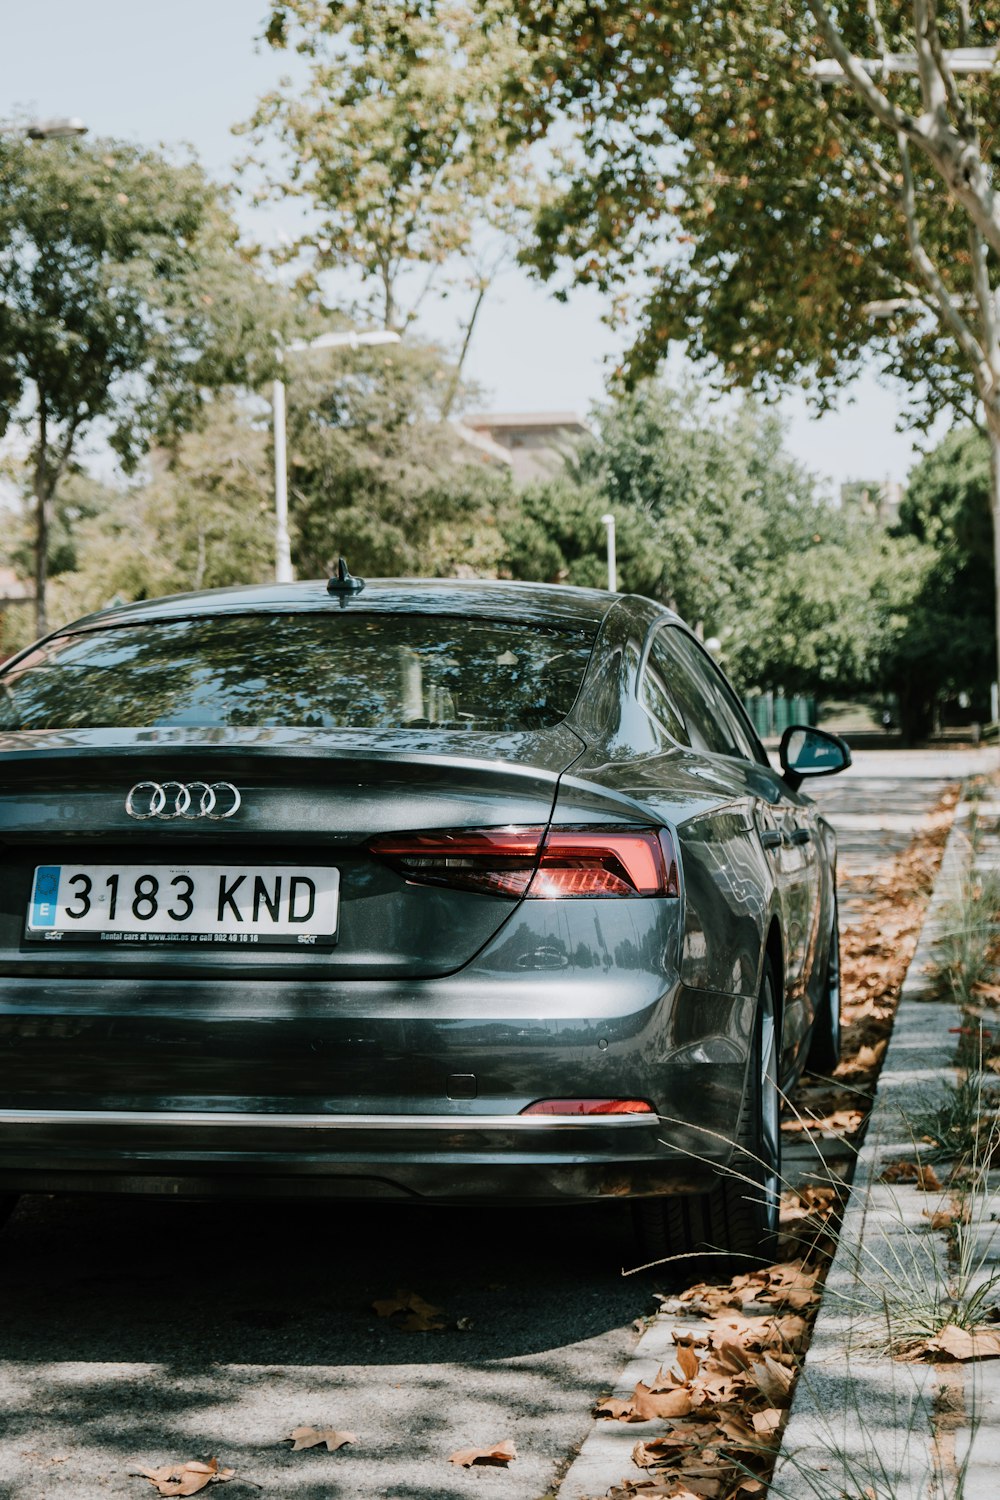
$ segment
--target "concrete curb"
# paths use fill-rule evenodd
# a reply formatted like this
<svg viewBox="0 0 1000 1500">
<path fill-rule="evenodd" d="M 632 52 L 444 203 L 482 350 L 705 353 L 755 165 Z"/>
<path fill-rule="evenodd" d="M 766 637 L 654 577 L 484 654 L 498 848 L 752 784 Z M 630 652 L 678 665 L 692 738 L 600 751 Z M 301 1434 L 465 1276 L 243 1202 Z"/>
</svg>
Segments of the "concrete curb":
<svg viewBox="0 0 1000 1500">
<path fill-rule="evenodd" d="M 928 973 L 946 908 L 970 862 L 972 805 L 963 802 L 957 810 L 916 951 L 908 971 L 880 1077 L 867 1136 L 859 1158 L 838 1245 L 775 1470 L 771 1493 L 785 1500 L 818 1500 L 867 1490 L 899 1500 L 962 1494 L 965 1500 L 995 1500 L 1000 1447 L 1000 1372 L 995 1365 L 916 1365 L 900 1363 L 879 1352 L 886 1339 L 887 1298 L 899 1300 L 899 1288 L 911 1288 L 913 1305 L 948 1280 L 945 1236 L 931 1229 L 928 1215 L 942 1205 L 940 1196 L 919 1191 L 915 1185 L 881 1183 L 883 1169 L 895 1158 L 913 1159 L 916 1153 L 910 1120 L 927 1112 L 958 1077 L 954 1063 L 961 1014 L 956 1005 L 928 999 Z M 933 1441 L 933 1408 L 945 1398 L 952 1412 L 959 1405 L 954 1457 Z M 982 1247 L 994 1270 L 1000 1263 L 1000 1243 Z M 1000 815 L 1000 805 L 978 804 L 979 817 Z M 985 845 L 979 857 L 982 863 L 996 863 L 996 849 Z M 968 1469 L 960 1488 L 961 1465 Z"/>
<path fill-rule="evenodd" d="M 892 1157 L 914 1158 L 914 1143 L 904 1116 L 927 1112 L 957 1078 L 954 1059 L 961 1014 L 956 1006 L 926 999 L 929 968 L 946 907 L 969 863 L 971 803 L 958 807 L 916 950 L 908 971 L 883 1065 L 864 1147 L 859 1156 L 839 1242 L 782 1443 L 771 1492 L 783 1500 L 836 1500 L 871 1489 L 873 1500 L 943 1500 L 960 1493 L 963 1500 L 996 1500 L 1000 1467 L 1000 1363 L 948 1367 L 905 1364 L 878 1355 L 878 1340 L 885 1337 L 884 1305 L 877 1266 L 880 1259 L 917 1285 L 944 1274 L 945 1236 L 930 1229 L 927 1213 L 939 1206 L 938 1198 L 903 1183 L 887 1187 L 877 1180 Z M 630 1461 L 634 1443 L 669 1431 L 669 1424 L 597 1421 L 559 1487 L 558 1500 L 595 1500 L 623 1480 L 649 1477 Z M 703 1318 L 662 1313 L 649 1326 L 613 1392 L 620 1399 L 675 1359 L 674 1330 L 703 1331 Z M 976 1415 L 956 1432 L 951 1468 L 964 1468 L 964 1491 L 948 1483 L 932 1441 L 932 1413 L 942 1379 L 963 1389 L 966 1410 Z M 980 860 L 1000 868 L 1000 839 L 985 840 Z M 1000 818 L 1000 804 L 979 803 L 979 817 Z M 987 1254 L 1000 1271 L 1000 1234 Z M 832 1180 L 817 1152 L 817 1181 Z"/>
</svg>

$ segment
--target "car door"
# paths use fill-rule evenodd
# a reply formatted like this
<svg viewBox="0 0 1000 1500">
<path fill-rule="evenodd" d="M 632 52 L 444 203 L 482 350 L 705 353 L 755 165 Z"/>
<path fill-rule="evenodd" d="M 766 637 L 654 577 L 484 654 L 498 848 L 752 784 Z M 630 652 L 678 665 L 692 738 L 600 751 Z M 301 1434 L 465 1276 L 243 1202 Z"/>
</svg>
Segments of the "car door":
<svg viewBox="0 0 1000 1500">
<path fill-rule="evenodd" d="M 749 799 L 763 848 L 778 888 L 783 918 L 785 1011 L 782 1048 L 783 1073 L 791 1068 L 800 1042 L 812 1019 L 807 991 L 814 957 L 821 900 L 821 858 L 818 823 L 807 799 L 792 791 L 769 763 L 733 691 L 704 648 L 679 625 L 667 623 L 656 629 L 649 646 L 641 688 L 645 706 L 679 744 L 711 757 L 723 756 Z"/>
</svg>

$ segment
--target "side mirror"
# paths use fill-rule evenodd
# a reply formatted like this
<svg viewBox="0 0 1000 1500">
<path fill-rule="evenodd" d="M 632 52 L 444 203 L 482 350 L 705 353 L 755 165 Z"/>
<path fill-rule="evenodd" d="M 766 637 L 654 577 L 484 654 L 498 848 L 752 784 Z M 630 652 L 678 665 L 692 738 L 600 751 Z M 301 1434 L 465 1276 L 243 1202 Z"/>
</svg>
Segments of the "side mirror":
<svg viewBox="0 0 1000 1500">
<path fill-rule="evenodd" d="M 849 745 L 838 735 L 811 726 L 791 725 L 785 730 L 780 743 L 779 756 L 785 781 L 793 790 L 797 790 L 803 779 L 834 774 L 852 765 Z"/>
</svg>

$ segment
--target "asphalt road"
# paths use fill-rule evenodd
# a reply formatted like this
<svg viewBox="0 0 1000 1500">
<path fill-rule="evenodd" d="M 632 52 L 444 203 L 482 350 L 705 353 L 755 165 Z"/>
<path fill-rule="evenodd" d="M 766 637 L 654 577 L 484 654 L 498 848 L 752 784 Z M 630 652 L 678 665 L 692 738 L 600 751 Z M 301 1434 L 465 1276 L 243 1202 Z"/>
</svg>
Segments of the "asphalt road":
<svg viewBox="0 0 1000 1500">
<path fill-rule="evenodd" d="M 455 1500 L 468 1495 L 537 1500 L 549 1492 L 589 1429 L 592 1400 L 611 1387 L 636 1344 L 631 1321 L 652 1308 L 652 1290 L 678 1287 L 669 1275 L 621 1276 L 632 1255 L 627 1215 L 620 1207 L 490 1212 L 361 1207 L 203 1205 L 135 1200 L 46 1199 L 26 1198 L 0 1238 L 0 1500 L 91 1500 L 155 1493 L 130 1468 L 214 1455 L 238 1472 L 219 1496 L 262 1495 L 298 1500 Z M 994 764 L 990 755 L 862 758 L 851 773 L 821 786 L 818 800 L 843 829 L 845 873 L 859 875 L 897 852 L 950 778 Z M 370 1303 L 399 1289 L 414 1291 L 445 1309 L 449 1328 L 441 1333 L 405 1333 L 373 1314 Z M 450 1452 L 513 1438 L 520 1456 L 510 1469 L 454 1469 Z M 283 1436 L 300 1424 L 353 1430 L 358 1442 L 333 1454 L 322 1448 L 293 1453 Z"/>
</svg>

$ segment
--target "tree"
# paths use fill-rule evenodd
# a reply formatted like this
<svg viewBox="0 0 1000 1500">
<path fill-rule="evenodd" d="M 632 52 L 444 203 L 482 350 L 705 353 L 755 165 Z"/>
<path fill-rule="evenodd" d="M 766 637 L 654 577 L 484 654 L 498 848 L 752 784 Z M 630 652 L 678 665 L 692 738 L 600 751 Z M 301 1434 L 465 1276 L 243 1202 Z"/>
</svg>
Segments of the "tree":
<svg viewBox="0 0 1000 1500">
<path fill-rule="evenodd" d="M 153 436 L 164 440 L 194 423 L 208 392 L 228 382 L 263 378 L 273 357 L 272 329 L 278 318 L 220 196 L 195 163 L 175 165 L 157 153 L 116 140 L 30 142 L 0 140 L 0 435 L 13 424 L 29 434 L 35 518 L 36 629 L 45 633 L 50 530 L 58 489 L 87 433 L 99 425 L 128 472 L 133 469 Z"/>
<path fill-rule="evenodd" d="M 385 348 L 338 350 L 334 363 L 323 350 L 299 353 L 288 386 L 289 501 L 293 559 L 300 576 L 328 576 L 340 554 L 346 556 L 355 574 L 432 576 L 436 573 L 494 577 L 501 546 L 493 507 L 506 488 L 505 480 L 484 468 L 479 456 L 442 417 L 441 409 L 454 373 L 432 347 L 409 343 Z"/>
<path fill-rule="evenodd" d="M 915 651 L 929 577 L 940 560 L 936 542 L 908 530 L 906 536 L 891 536 L 877 518 L 858 509 L 836 509 L 816 495 L 813 481 L 784 450 L 781 423 L 753 402 L 714 404 L 694 386 L 681 392 L 649 379 L 617 395 L 595 418 L 596 435 L 560 477 L 525 490 L 499 512 L 506 570 L 515 576 L 602 587 L 606 576 L 603 513 L 611 509 L 618 523 L 620 586 L 669 603 L 706 635 L 718 637 L 722 663 L 738 686 L 822 694 L 897 689 L 908 649 Z M 941 668 L 924 671 L 932 696 L 942 683 Z"/>
<path fill-rule="evenodd" d="M 918 545 L 925 560 L 924 571 L 902 623 L 883 653 L 887 683 L 899 696 L 902 727 L 911 739 L 927 734 L 940 698 L 965 692 L 977 702 L 980 717 L 986 716 L 994 664 L 991 646 L 995 631 L 993 582 L 989 546 L 990 455 L 988 442 L 978 430 L 968 427 L 951 432 L 913 471 L 900 512 L 898 531 Z"/>
<path fill-rule="evenodd" d="M 811 380 L 821 403 L 869 357 L 910 384 L 918 421 L 945 407 L 982 417 L 991 444 L 994 586 L 1000 587 L 1000 343 L 996 294 L 1000 256 L 1000 198 L 992 186 L 1000 72 L 957 73 L 948 60 L 953 47 L 996 45 L 1000 19 L 988 6 L 972 11 L 966 0 L 883 0 L 835 8 L 824 0 L 754 0 L 735 6 L 679 0 L 639 8 L 618 0 L 596 7 L 583 0 L 518 0 L 523 45 L 535 48 L 534 68 L 511 81 L 512 113 L 528 138 L 570 118 L 580 143 L 576 166 L 560 197 L 541 214 L 532 261 L 545 276 L 568 264 L 575 278 L 613 289 L 645 272 L 641 325 L 627 365 L 632 377 L 654 368 L 670 340 L 683 340 L 693 355 L 714 362 L 723 382 L 770 392 L 783 383 Z M 819 62 L 831 63 L 840 80 L 823 87 L 816 72 Z"/>
<path fill-rule="evenodd" d="M 462 285 L 474 299 L 463 333 L 458 373 L 486 292 L 540 198 L 529 149 L 508 139 L 499 122 L 506 79 L 518 70 L 520 56 L 513 19 L 502 0 L 453 0 L 423 8 L 390 0 L 348 0 L 330 5 L 317 0 L 283 0 L 272 5 L 265 39 L 276 50 L 294 49 L 307 63 L 307 82 L 289 79 L 262 99 L 247 128 L 258 144 L 274 133 L 287 149 L 289 163 L 278 172 L 265 165 L 271 194 L 304 198 L 315 214 L 291 252 L 312 257 L 306 288 L 329 268 L 355 267 L 384 327 L 404 331 L 413 323 L 425 299 L 451 267 L 451 288 Z"/>
</svg>

